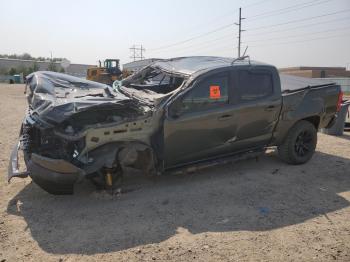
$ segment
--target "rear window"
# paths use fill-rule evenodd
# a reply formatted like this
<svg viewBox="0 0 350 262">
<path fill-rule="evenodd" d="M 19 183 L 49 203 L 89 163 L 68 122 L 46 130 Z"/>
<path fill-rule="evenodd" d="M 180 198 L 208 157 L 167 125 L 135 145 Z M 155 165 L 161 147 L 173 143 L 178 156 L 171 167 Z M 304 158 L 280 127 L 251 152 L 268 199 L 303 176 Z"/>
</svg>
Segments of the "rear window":
<svg viewBox="0 0 350 262">
<path fill-rule="evenodd" d="M 273 94 L 273 86 L 272 77 L 270 73 L 261 71 L 242 71 L 244 70 L 238 72 L 238 88 L 237 88 L 239 100 L 242 102 L 254 101 L 259 99 L 264 98 Z"/>
</svg>

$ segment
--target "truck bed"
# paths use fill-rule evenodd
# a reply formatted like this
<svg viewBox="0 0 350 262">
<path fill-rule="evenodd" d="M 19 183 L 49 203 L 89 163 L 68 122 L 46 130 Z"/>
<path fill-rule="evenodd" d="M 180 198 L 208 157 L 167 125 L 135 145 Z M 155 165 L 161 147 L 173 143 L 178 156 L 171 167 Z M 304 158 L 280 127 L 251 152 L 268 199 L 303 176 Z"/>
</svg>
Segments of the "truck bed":
<svg viewBox="0 0 350 262">
<path fill-rule="evenodd" d="M 280 74 L 281 88 L 282 93 L 291 93 L 307 89 L 319 88 L 324 87 L 333 86 L 337 84 L 331 81 L 332 80 L 327 80 L 326 78 L 323 80 L 310 78 L 293 76 L 284 74 Z"/>
<path fill-rule="evenodd" d="M 280 139 L 284 138 L 292 126 L 301 119 L 311 119 L 318 128 L 325 128 L 332 122 L 337 111 L 337 106 L 341 89 L 340 86 L 327 79 L 323 80 L 292 76 L 280 74 L 281 81 L 282 101 L 282 108 L 280 113 L 281 117 L 276 129 L 274 136 Z M 281 140 L 277 140 L 276 144 L 281 143 Z"/>
</svg>

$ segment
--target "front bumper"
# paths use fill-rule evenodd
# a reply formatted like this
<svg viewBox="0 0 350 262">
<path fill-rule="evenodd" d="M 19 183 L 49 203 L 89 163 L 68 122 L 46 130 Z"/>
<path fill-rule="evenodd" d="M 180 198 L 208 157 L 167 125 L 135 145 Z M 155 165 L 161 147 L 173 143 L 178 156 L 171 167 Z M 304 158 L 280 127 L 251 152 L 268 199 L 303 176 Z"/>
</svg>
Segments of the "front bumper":
<svg viewBox="0 0 350 262">
<path fill-rule="evenodd" d="M 49 193 L 54 194 L 72 194 L 74 191 L 74 184 L 85 172 L 64 159 L 52 159 L 32 153 L 29 158 L 26 153 L 24 158 L 27 169 L 28 170 L 23 172 L 19 171 L 19 165 L 18 152 L 20 149 L 20 145 L 18 142 L 12 151 L 8 171 L 8 183 L 14 177 L 19 177 L 23 178 L 29 175 L 36 184 Z"/>
</svg>

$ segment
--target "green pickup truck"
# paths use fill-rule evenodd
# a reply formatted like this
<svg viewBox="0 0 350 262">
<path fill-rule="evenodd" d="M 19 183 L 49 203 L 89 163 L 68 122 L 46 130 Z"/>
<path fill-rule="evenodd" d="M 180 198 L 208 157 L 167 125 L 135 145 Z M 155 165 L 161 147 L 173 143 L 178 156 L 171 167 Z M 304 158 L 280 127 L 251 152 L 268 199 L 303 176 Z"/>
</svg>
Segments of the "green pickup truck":
<svg viewBox="0 0 350 262">
<path fill-rule="evenodd" d="M 19 140 L 12 153 L 9 168 L 8 178 L 30 176 L 34 182 L 50 193 L 57 194 L 73 193 L 74 185 L 79 178 L 87 178 L 108 188 L 119 188 L 123 174 L 130 169 L 140 170 L 147 175 L 161 174 L 186 167 L 221 159 L 263 150 L 268 147 L 277 147 L 281 159 L 291 164 L 302 164 L 308 161 L 314 153 L 317 141 L 317 129 L 330 127 L 334 122 L 342 100 L 341 88 L 337 85 L 304 78 L 280 75 L 274 66 L 243 59 L 235 59 L 219 57 L 183 57 L 155 62 L 121 81 L 117 81 L 110 86 L 62 74 L 50 72 L 35 72 L 27 77 L 26 91 L 29 107 L 21 128 Z M 27 171 L 19 171 L 18 161 L 18 150 L 23 150 Z"/>
</svg>

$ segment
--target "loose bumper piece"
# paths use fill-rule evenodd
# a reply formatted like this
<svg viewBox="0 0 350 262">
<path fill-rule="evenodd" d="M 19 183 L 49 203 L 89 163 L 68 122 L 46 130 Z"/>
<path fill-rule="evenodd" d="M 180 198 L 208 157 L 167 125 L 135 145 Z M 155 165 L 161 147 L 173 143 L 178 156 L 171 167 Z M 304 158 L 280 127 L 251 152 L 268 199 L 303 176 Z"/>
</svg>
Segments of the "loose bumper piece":
<svg viewBox="0 0 350 262">
<path fill-rule="evenodd" d="M 74 184 L 82 174 L 83 176 L 85 171 L 62 159 L 53 159 L 45 157 L 35 154 L 31 154 L 31 158 L 26 161 L 27 171 L 23 172 L 19 172 L 18 154 L 19 148 L 19 142 L 14 148 L 12 152 L 10 161 L 9 165 L 8 176 L 8 182 L 14 177 L 19 177 L 23 178 L 29 175 L 33 181 L 46 191 L 52 194 L 72 194 L 74 190 Z"/>
<path fill-rule="evenodd" d="M 24 178 L 28 176 L 29 174 L 29 172 L 28 171 L 20 172 L 19 170 L 18 155 L 18 151 L 20 147 L 20 142 L 18 141 L 16 145 L 14 147 L 11 154 L 9 163 L 8 172 L 8 182 L 10 182 L 13 177 L 17 177 Z"/>
</svg>

